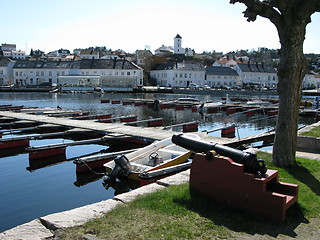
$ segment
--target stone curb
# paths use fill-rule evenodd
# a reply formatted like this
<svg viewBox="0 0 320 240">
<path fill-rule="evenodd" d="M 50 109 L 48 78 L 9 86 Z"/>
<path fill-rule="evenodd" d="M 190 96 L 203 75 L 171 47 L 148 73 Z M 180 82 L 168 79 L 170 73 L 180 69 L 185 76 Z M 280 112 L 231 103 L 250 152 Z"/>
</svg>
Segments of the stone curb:
<svg viewBox="0 0 320 240">
<path fill-rule="evenodd" d="M 52 214 L 45 216 L 40 218 L 40 220 L 44 226 L 51 230 L 54 230 L 67 228 L 82 225 L 86 222 L 96 218 L 102 217 L 106 213 L 112 210 L 122 203 L 118 201 L 111 199 L 107 200 L 92 204 L 66 211 Z"/>
<path fill-rule="evenodd" d="M 32 221 L 18 226 L 1 233 L 0 234 L 0 240 L 39 240 L 46 239 L 50 237 L 53 237 L 54 235 L 50 230 L 44 227 L 41 223 L 39 219 L 36 219 Z"/>
<path fill-rule="evenodd" d="M 139 196 L 154 192 L 166 188 L 156 183 L 152 183 L 152 184 L 147 185 L 139 188 L 132 191 L 121 194 L 115 196 L 114 199 L 115 200 L 125 203 L 130 203 L 128 202 L 132 201 Z"/>
<path fill-rule="evenodd" d="M 120 194 L 114 197 L 114 198 L 66 211 L 57 213 L 51 214 L 13 228 L 1 233 L 0 234 L 0 240 L 42 240 L 54 237 L 54 231 L 71 227 L 83 225 L 85 223 L 96 218 L 102 217 L 102 216 L 120 205 L 128 203 L 139 196 L 154 192 L 165 188 L 171 185 L 180 185 L 189 181 L 190 170 L 185 171 L 160 180 L 156 182 L 139 188 L 126 193 Z"/>
</svg>

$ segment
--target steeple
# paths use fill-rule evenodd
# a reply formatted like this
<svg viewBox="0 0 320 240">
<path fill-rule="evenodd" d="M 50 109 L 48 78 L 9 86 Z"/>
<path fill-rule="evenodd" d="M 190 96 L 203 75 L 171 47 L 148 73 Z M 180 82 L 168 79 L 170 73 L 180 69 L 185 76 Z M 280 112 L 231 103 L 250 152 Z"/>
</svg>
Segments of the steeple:
<svg viewBox="0 0 320 240">
<path fill-rule="evenodd" d="M 185 51 L 183 47 L 182 49 L 182 38 L 178 33 L 174 39 L 174 54 L 185 54 Z"/>
</svg>

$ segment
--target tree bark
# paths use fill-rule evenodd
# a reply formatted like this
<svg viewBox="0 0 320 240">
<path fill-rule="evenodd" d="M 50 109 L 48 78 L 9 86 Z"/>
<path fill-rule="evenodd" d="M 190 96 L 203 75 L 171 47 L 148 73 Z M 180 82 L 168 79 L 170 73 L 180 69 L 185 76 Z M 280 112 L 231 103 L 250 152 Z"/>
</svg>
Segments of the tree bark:
<svg viewBox="0 0 320 240">
<path fill-rule="evenodd" d="M 273 162 L 279 167 L 289 167 L 295 165 L 296 161 L 295 161 L 297 141 L 298 115 L 302 92 L 302 81 L 306 73 L 307 68 L 306 59 L 303 53 L 303 45 L 306 26 L 307 22 L 298 22 L 298 20 L 293 18 L 284 20 L 282 25 L 278 25 L 278 32 L 281 44 L 280 55 L 280 61 L 278 69 L 278 77 L 279 109 L 273 151 Z"/>
<path fill-rule="evenodd" d="M 305 37 L 306 29 L 307 24 L 311 22 L 311 15 L 316 12 L 320 11 L 320 0 L 309 0 L 307 1 L 301 0 L 230 0 L 230 4 L 242 3 L 247 6 L 244 15 L 248 21 L 255 21 L 258 15 L 267 18 L 276 26 L 281 44 L 280 55 L 280 61 L 278 69 L 278 78 L 279 108 L 273 151 L 273 162 L 280 167 L 289 167 L 295 164 L 295 155 L 297 143 L 298 113 L 302 94 L 301 91 L 302 81 L 306 73 L 307 67 L 306 60 L 303 51 L 303 45 Z"/>
</svg>

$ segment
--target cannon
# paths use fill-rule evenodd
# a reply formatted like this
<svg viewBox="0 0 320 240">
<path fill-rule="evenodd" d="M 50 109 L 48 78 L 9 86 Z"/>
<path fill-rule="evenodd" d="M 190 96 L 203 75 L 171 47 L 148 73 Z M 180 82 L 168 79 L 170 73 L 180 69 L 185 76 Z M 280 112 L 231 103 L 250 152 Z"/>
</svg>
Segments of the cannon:
<svg viewBox="0 0 320 240">
<path fill-rule="evenodd" d="M 243 151 L 226 146 L 216 143 L 211 143 L 201 140 L 196 139 L 192 139 L 182 134 L 177 135 L 172 135 L 172 142 L 195 153 L 206 153 L 206 159 L 208 160 L 212 159 L 212 154 L 210 151 L 214 150 L 218 154 L 227 157 L 231 158 L 234 162 L 238 163 L 243 164 L 244 168 L 244 172 L 249 173 L 257 173 L 264 174 L 268 171 L 264 160 L 257 158 L 256 154 Z"/>
</svg>

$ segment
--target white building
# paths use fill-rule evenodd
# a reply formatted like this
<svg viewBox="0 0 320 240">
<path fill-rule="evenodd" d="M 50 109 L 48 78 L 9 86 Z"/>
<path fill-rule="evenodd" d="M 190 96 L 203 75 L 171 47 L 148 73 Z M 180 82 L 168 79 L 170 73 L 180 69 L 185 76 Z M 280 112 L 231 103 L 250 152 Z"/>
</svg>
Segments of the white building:
<svg viewBox="0 0 320 240">
<path fill-rule="evenodd" d="M 237 63 L 234 59 L 227 56 L 225 56 L 221 58 L 213 63 L 212 66 L 228 67 L 233 68 L 237 65 Z"/>
<path fill-rule="evenodd" d="M 202 64 L 186 63 L 180 63 L 176 62 L 176 63 L 171 62 L 171 63 L 162 64 L 158 65 L 155 69 L 150 71 L 150 76 L 156 80 L 159 86 L 176 87 L 188 87 L 192 83 L 196 84 L 200 86 L 203 86 L 205 82 L 205 70 Z"/>
<path fill-rule="evenodd" d="M 276 69 L 270 65 L 258 64 L 259 63 L 251 64 L 250 62 L 246 64 L 242 63 L 238 63 L 238 64 L 234 66 L 234 70 L 236 70 L 239 75 L 242 82 L 242 84 L 247 85 L 251 85 L 250 84 L 262 87 L 264 86 L 269 87 L 275 88 L 278 82 L 278 78 Z"/>
<path fill-rule="evenodd" d="M 16 50 L 16 45 L 14 44 L 1 44 L 0 51 L 0 56 L 2 53 L 2 56 L 6 58 L 19 59 L 26 59 L 25 52 L 26 51 Z"/>
<path fill-rule="evenodd" d="M 3 51 L 15 51 L 16 49 L 16 44 L 8 44 L 4 43 L 6 44 L 1 44 L 1 49 L 0 50 Z"/>
<path fill-rule="evenodd" d="M 93 49 L 83 49 L 85 50 L 81 50 L 79 54 L 80 58 L 83 59 L 98 59 L 100 58 L 99 53 L 99 52 Z"/>
<path fill-rule="evenodd" d="M 149 50 L 136 50 L 136 61 L 137 65 L 142 66 L 144 66 L 146 63 L 150 62 L 151 58 L 153 55 L 151 51 Z"/>
<path fill-rule="evenodd" d="M 17 61 L 13 68 L 13 73 L 14 83 L 19 86 L 32 85 L 30 86 L 49 85 L 54 84 L 68 86 L 102 86 L 100 87 L 116 86 L 135 87 L 143 84 L 143 69 L 133 63 L 126 60 L 106 59 L 84 59 L 86 60 L 74 61 L 44 61 L 40 60 L 32 61 Z"/>
<path fill-rule="evenodd" d="M 49 57 L 53 57 L 53 58 L 55 57 L 60 58 L 65 57 L 69 55 L 70 55 L 70 51 L 66 49 L 58 49 L 60 50 L 56 50 L 48 53 L 47 56 Z"/>
<path fill-rule="evenodd" d="M 206 84 L 211 87 L 220 87 L 227 86 L 232 87 L 241 85 L 241 79 L 239 75 L 236 71 L 229 67 L 213 66 L 208 66 L 210 67 L 206 67 Z"/>
<path fill-rule="evenodd" d="M 182 38 L 178 33 L 174 39 L 174 54 L 183 54 L 184 56 L 185 52 L 185 50 L 186 49 L 182 48 Z"/>
<path fill-rule="evenodd" d="M 12 68 L 15 62 L 15 61 L 12 60 L 8 58 L 0 58 L 0 86 L 7 86 L 13 84 L 13 72 Z"/>
<path fill-rule="evenodd" d="M 320 80 L 316 75 L 315 73 L 311 72 L 307 72 L 307 73 L 304 78 L 302 82 L 302 88 L 305 89 L 319 88 L 320 86 Z"/>
<path fill-rule="evenodd" d="M 17 50 L 19 51 L 15 50 L 17 51 L 13 51 L 11 52 L 12 56 L 10 56 L 14 59 L 23 59 L 27 58 L 25 56 L 25 51 Z"/>
<path fill-rule="evenodd" d="M 155 55 L 169 55 L 174 53 L 174 51 L 172 47 L 170 46 L 166 46 L 162 45 L 162 46 L 155 50 Z"/>
</svg>

